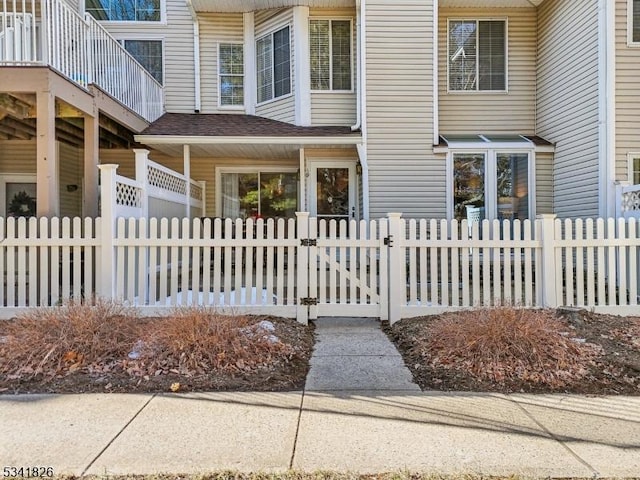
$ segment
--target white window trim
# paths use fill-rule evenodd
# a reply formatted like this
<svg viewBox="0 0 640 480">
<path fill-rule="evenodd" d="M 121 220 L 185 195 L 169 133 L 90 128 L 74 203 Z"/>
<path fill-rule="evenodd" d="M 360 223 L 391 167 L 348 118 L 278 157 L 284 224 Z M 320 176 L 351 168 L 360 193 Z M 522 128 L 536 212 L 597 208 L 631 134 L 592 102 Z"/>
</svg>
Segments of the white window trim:
<svg viewBox="0 0 640 480">
<path fill-rule="evenodd" d="M 630 152 L 627 154 L 628 174 L 628 180 L 631 185 L 634 185 L 634 180 L 633 176 L 634 172 L 633 163 L 634 159 L 636 159 L 640 158 L 640 152 Z"/>
<path fill-rule="evenodd" d="M 244 42 L 230 41 L 219 41 L 217 44 L 217 82 L 218 80 L 217 89 L 217 101 L 218 109 L 223 110 L 238 110 L 243 111 L 246 107 L 246 93 L 243 97 L 243 105 L 222 105 L 221 100 L 221 86 L 220 57 L 220 45 L 223 44 L 239 45 L 243 47 L 243 72 L 242 76 L 243 80 L 243 92 L 246 92 L 246 84 L 245 79 L 246 75 L 245 68 L 246 63 L 244 61 L 245 54 L 244 47 Z M 241 76 L 239 75 L 231 75 L 227 74 L 227 76 Z"/>
<path fill-rule="evenodd" d="M 489 149 L 465 148 L 450 149 L 447 153 L 446 166 L 446 173 L 447 177 L 446 182 L 446 213 L 449 220 L 453 220 L 453 213 L 454 155 L 457 154 L 475 154 L 484 155 L 485 161 L 485 213 L 487 219 L 492 220 L 497 218 L 497 201 L 492 205 L 490 211 L 487 207 L 487 199 L 496 197 L 496 178 L 497 174 L 496 167 L 497 154 L 509 154 L 513 153 L 520 154 L 524 153 L 528 154 L 528 180 L 529 200 L 528 198 L 529 219 L 532 220 L 536 218 L 536 182 L 535 173 L 536 169 L 535 165 L 536 161 L 535 149 L 529 148 L 508 148 Z"/>
<path fill-rule="evenodd" d="M 634 42 L 633 39 L 633 0 L 627 0 L 627 10 L 626 14 L 627 18 L 627 46 L 636 48 L 640 47 L 640 42 Z"/>
<path fill-rule="evenodd" d="M 272 44 L 272 54 L 273 56 L 275 51 L 274 47 L 273 36 L 275 33 L 288 27 L 289 29 L 289 51 L 290 59 L 289 57 L 290 71 L 290 93 L 277 97 L 275 97 L 275 71 L 273 72 L 272 93 L 273 97 L 271 99 L 256 103 L 256 107 L 264 106 L 274 102 L 289 98 L 294 95 L 294 80 L 292 52 L 292 34 L 293 26 L 289 23 L 277 27 L 255 38 L 255 48 L 254 52 L 257 52 L 257 42 L 270 35 Z M 259 88 L 257 76 L 257 60 L 256 62 L 256 69 L 255 73 L 256 77 L 256 90 Z M 272 69 L 275 68 L 274 62 L 272 62 Z M 256 100 L 257 98 L 257 91 L 256 93 Z"/>
<path fill-rule="evenodd" d="M 257 166 L 239 166 L 237 167 L 219 167 L 215 168 L 215 178 L 216 204 L 215 208 L 216 216 L 221 217 L 222 215 L 222 182 L 221 178 L 223 173 L 236 173 L 240 174 L 253 173 L 297 173 L 299 169 L 298 166 L 288 166 L 284 167 L 270 166 L 261 167 Z M 299 191 L 296 197 L 297 201 L 300 201 Z M 300 181 L 298 178 L 298 190 L 300 190 Z"/>
<path fill-rule="evenodd" d="M 116 20 L 99 20 L 92 17 L 95 20 L 101 24 L 112 26 L 120 26 L 143 25 L 167 25 L 167 15 L 166 0 L 160 0 L 160 20 L 156 21 L 140 21 L 134 20 L 130 21 Z M 87 13 L 86 11 L 85 0 L 81 0 L 80 13 L 83 14 Z"/>
<path fill-rule="evenodd" d="M 7 183 L 32 183 L 37 185 L 37 174 L 13 173 L 5 173 L 0 175 L 0 217 L 5 217 L 7 205 L 6 204 L 6 189 Z"/>
<path fill-rule="evenodd" d="M 351 94 L 355 93 L 355 77 L 354 73 L 355 67 L 355 45 L 353 25 L 353 17 L 331 17 L 321 16 L 315 17 L 309 17 L 309 25 L 312 20 L 345 21 L 350 21 L 351 57 L 351 90 L 335 90 L 331 88 L 327 90 L 316 90 L 312 89 L 310 90 L 312 94 Z M 333 48 L 331 35 L 329 35 L 330 57 L 329 72 L 331 81 L 333 77 L 333 61 L 332 52 Z"/>
<path fill-rule="evenodd" d="M 447 93 L 455 95 L 458 94 L 466 95 L 485 94 L 498 94 L 503 95 L 509 93 L 509 26 L 508 17 L 491 17 L 461 18 L 453 17 L 447 19 L 446 40 L 446 56 L 447 76 L 446 80 L 447 84 Z M 476 90 L 450 90 L 450 61 L 449 56 L 450 46 L 449 44 L 450 40 L 449 35 L 451 21 L 473 21 L 477 22 L 484 21 L 505 21 L 505 90 L 479 90 L 479 62 L 476 61 Z M 479 30 L 477 27 L 476 32 L 476 45 L 478 45 L 478 40 Z"/>
<path fill-rule="evenodd" d="M 163 36 L 142 34 L 126 34 L 122 33 L 124 34 L 114 36 L 114 39 L 119 42 L 122 47 L 126 50 L 124 43 L 126 41 L 146 40 L 153 41 L 162 41 L 162 46 L 161 48 L 162 52 L 162 86 L 164 87 L 166 84 L 166 71 L 165 44 L 165 37 Z M 145 22 L 137 22 L 140 23 L 147 23 Z M 144 68 L 141 64 L 139 65 Z"/>
</svg>

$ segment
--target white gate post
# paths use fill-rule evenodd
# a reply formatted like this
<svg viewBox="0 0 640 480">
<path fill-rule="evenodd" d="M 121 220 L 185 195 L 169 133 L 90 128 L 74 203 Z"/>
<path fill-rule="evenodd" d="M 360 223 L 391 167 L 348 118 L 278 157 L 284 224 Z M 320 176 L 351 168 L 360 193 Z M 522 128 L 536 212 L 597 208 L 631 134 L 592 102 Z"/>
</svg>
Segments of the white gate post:
<svg viewBox="0 0 640 480">
<path fill-rule="evenodd" d="M 149 150 L 143 149 L 133 149 L 135 156 L 135 178 L 141 189 L 141 207 L 140 218 L 148 218 L 149 208 L 148 183 L 148 160 Z"/>
<path fill-rule="evenodd" d="M 302 299 L 309 296 L 308 286 L 309 284 L 309 247 L 301 245 L 301 241 L 308 238 L 309 232 L 309 212 L 296 212 L 297 222 L 296 234 L 297 250 L 297 298 L 296 318 L 299 323 L 306 325 L 308 324 L 309 314 L 307 305 L 302 305 Z"/>
<path fill-rule="evenodd" d="M 541 268 L 541 272 L 537 276 L 538 282 L 536 282 L 537 300 L 537 305 L 546 308 L 555 308 L 558 306 L 557 295 L 557 269 L 562 268 L 562 265 L 557 265 L 555 259 L 555 224 L 556 214 L 543 214 L 536 217 L 536 233 L 541 243 L 542 248 L 540 257 L 541 261 L 541 265 L 536 265 L 536 269 Z"/>
<path fill-rule="evenodd" d="M 388 213 L 388 218 L 389 226 L 388 230 L 389 234 L 387 241 L 388 247 L 388 262 L 389 266 L 388 277 L 388 282 L 389 294 L 388 298 L 389 308 L 389 323 L 393 324 L 401 319 L 401 307 L 406 301 L 406 270 L 404 250 L 401 246 L 401 241 L 406 233 L 402 228 L 401 213 Z M 383 274 L 386 272 L 379 272 Z"/>
<path fill-rule="evenodd" d="M 102 298 L 111 300 L 115 299 L 115 253 L 114 246 L 116 211 L 116 173 L 118 165 L 113 164 L 105 164 L 97 166 L 100 170 L 101 180 L 101 213 L 101 236 L 100 241 L 101 255 L 99 264 L 100 268 L 97 278 L 100 282 L 99 286 L 96 290 Z"/>
</svg>

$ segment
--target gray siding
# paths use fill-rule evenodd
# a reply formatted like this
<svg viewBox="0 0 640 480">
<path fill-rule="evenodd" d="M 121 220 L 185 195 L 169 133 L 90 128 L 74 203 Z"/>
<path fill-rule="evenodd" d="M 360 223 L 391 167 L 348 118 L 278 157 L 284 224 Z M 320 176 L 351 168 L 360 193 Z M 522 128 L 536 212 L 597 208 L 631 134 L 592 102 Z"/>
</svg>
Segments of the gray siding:
<svg viewBox="0 0 640 480">
<path fill-rule="evenodd" d="M 402 212 L 405 217 L 446 217 L 445 181 L 446 175 L 445 157 L 433 155 L 433 104 L 432 100 L 433 76 L 433 3 L 429 0 L 407 0 L 392 3 L 386 0 L 368 0 L 367 5 L 367 32 L 366 36 L 368 157 L 370 172 L 370 213 L 372 218 L 384 216 L 391 211 Z"/>
<path fill-rule="evenodd" d="M 463 133 L 533 133 L 535 129 L 536 59 L 536 29 L 537 25 L 536 8 L 498 9 L 473 9 L 467 8 L 449 9 L 442 8 L 439 15 L 439 98 L 440 132 L 452 134 Z M 486 18 L 507 20 L 508 52 L 508 93 L 461 92 L 448 93 L 447 64 L 447 22 L 449 18 L 470 20 Z"/>
<path fill-rule="evenodd" d="M 356 75 L 357 55 L 357 37 L 356 14 L 355 9 L 310 9 L 310 17 L 329 18 L 351 19 L 353 31 L 352 54 L 353 63 L 352 68 L 352 78 L 353 92 L 311 92 L 311 111 L 312 125 L 352 125 L 356 123 L 357 80 Z"/>
<path fill-rule="evenodd" d="M 640 83 L 639 79 L 640 47 L 627 45 L 627 0 L 616 0 L 616 6 L 616 143 L 616 180 L 628 180 L 628 165 L 627 154 L 631 152 L 640 152 L 640 137 L 638 129 L 640 122 Z"/>
<path fill-rule="evenodd" d="M 243 15 L 239 13 L 219 13 L 215 14 L 199 14 L 200 42 L 201 82 L 201 104 L 203 113 L 215 113 L 219 112 L 230 113 L 236 112 L 244 114 L 243 110 L 220 108 L 218 94 L 219 87 L 218 72 L 218 44 L 222 42 L 237 43 L 243 43 Z M 254 75 L 256 72 L 246 72 Z"/>
<path fill-rule="evenodd" d="M 536 176 L 536 214 L 544 214 L 553 213 L 553 154 L 549 153 L 538 153 L 536 156 L 535 172 Z"/>
<path fill-rule="evenodd" d="M 166 0 L 167 14 L 167 24 L 134 22 L 131 26 L 123 23 L 117 24 L 103 23 L 104 27 L 117 39 L 164 39 L 164 70 L 165 104 L 167 112 L 182 113 L 193 113 L 195 107 L 194 86 L 193 20 L 188 10 L 184 0 Z"/>
<path fill-rule="evenodd" d="M 546 0 L 539 9 L 539 39 L 537 105 L 537 133 L 556 144 L 554 164 L 554 201 L 555 213 L 562 217 L 594 217 L 599 214 L 598 201 L 599 176 L 598 159 L 599 155 L 598 102 L 598 0 L 586 0 L 579 2 L 572 0 Z"/>
<path fill-rule="evenodd" d="M 271 10 L 257 12 L 255 18 L 255 35 L 256 39 L 264 35 L 289 25 L 291 38 L 290 50 L 291 54 L 291 94 L 277 99 L 266 102 L 256 107 L 256 115 L 291 123 L 295 123 L 295 99 L 294 95 L 295 89 L 295 40 L 293 20 L 293 9 L 287 9 L 281 11 L 275 12 Z"/>
</svg>

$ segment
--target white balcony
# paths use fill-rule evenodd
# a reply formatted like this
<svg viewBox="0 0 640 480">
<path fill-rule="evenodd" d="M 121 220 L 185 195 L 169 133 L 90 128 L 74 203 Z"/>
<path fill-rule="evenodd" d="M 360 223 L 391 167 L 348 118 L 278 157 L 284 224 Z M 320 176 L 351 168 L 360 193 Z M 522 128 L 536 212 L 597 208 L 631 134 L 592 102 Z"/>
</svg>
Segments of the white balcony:
<svg viewBox="0 0 640 480">
<path fill-rule="evenodd" d="M 81 87 L 86 88 L 92 83 L 149 122 L 154 121 L 164 113 L 163 87 L 89 14 L 82 16 L 62 0 L 0 0 L 0 66 L 48 65 Z"/>
</svg>

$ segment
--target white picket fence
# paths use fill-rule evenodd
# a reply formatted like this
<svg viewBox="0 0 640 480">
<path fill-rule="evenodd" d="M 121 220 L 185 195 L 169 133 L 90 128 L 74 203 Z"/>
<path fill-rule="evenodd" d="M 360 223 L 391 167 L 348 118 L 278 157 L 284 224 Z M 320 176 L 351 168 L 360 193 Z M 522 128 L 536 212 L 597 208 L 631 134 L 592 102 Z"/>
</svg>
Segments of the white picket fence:
<svg viewBox="0 0 640 480">
<path fill-rule="evenodd" d="M 110 218 L 86 219 L 0 219 L 0 271 L 4 272 L 4 283 L 0 289 L 0 318 L 10 318 L 26 307 L 51 306 L 69 298 L 84 302 L 103 296 L 138 306 L 148 314 L 161 314 L 181 305 L 207 305 L 228 313 L 266 313 L 295 318 L 304 323 L 319 316 L 373 316 L 393 322 L 402 318 L 484 306 L 511 304 L 533 307 L 574 306 L 622 315 L 640 313 L 639 298 L 640 223 L 634 219 L 562 221 L 546 215 L 533 221 L 489 222 L 469 226 L 466 221 L 404 220 L 398 213 L 373 221 L 327 222 L 299 212 L 296 219 L 263 220 L 139 219 Z"/>
</svg>

